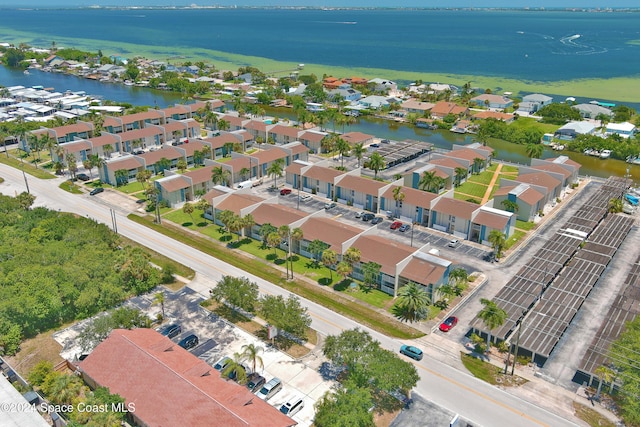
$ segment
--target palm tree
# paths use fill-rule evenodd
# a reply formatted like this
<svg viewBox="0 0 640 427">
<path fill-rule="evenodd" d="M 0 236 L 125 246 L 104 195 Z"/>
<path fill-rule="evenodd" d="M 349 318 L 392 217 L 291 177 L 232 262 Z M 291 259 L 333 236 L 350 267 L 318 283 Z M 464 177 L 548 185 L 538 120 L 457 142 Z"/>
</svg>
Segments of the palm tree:
<svg viewBox="0 0 640 427">
<path fill-rule="evenodd" d="M 244 354 L 234 353 L 232 359 L 225 367 L 221 372 L 221 376 L 228 378 L 234 379 L 240 384 L 246 383 L 247 379 L 247 375 L 246 371 L 242 365 L 242 363 L 245 359 Z"/>
<path fill-rule="evenodd" d="M 263 224 L 262 224 L 259 231 L 259 235 L 260 235 L 262 239 L 263 247 L 264 249 L 267 245 L 267 236 L 273 232 L 277 232 L 277 228 L 275 227 L 270 223 L 265 223 Z"/>
<path fill-rule="evenodd" d="M 73 153 L 69 153 L 68 155 L 67 153 L 67 168 L 69 172 L 72 179 L 75 178 L 75 175 L 78 169 L 77 162 L 75 155 Z"/>
<path fill-rule="evenodd" d="M 506 199 L 501 202 L 501 204 L 505 210 L 509 212 L 517 213 L 519 211 L 519 207 L 518 203 L 507 199 Z"/>
<path fill-rule="evenodd" d="M 483 158 L 477 157 L 473 159 L 473 167 L 474 173 L 478 174 L 483 167 L 484 169 L 485 161 Z"/>
<path fill-rule="evenodd" d="M 448 284 L 453 287 L 455 295 L 461 295 L 463 290 L 463 286 L 464 286 L 468 283 L 469 277 L 467 271 L 463 268 L 458 267 L 451 270 L 449 274 Z"/>
<path fill-rule="evenodd" d="M 188 202 L 187 202 L 183 205 L 182 212 L 189 215 L 193 223 L 193 217 L 192 215 L 195 210 L 195 209 L 194 205 Z"/>
<path fill-rule="evenodd" d="M 165 319 L 165 294 L 162 292 L 158 292 L 154 295 L 153 300 L 153 305 L 159 305 L 161 309 L 161 313 L 162 319 Z"/>
<path fill-rule="evenodd" d="M 488 240 L 492 245 L 492 246 L 496 259 L 500 258 L 504 249 L 506 243 L 506 239 L 504 234 L 499 230 L 493 230 L 489 233 Z"/>
<path fill-rule="evenodd" d="M 358 162 L 357 166 L 358 168 L 360 167 L 360 163 L 364 155 L 367 151 L 362 142 L 357 144 L 356 143 L 352 149 L 352 155 L 353 155 L 357 158 Z"/>
<path fill-rule="evenodd" d="M 105 144 L 103 147 L 103 152 L 104 152 L 106 157 L 109 158 L 113 150 L 113 146 L 110 144 Z"/>
<path fill-rule="evenodd" d="M 212 151 L 210 146 L 205 144 L 202 149 L 202 154 L 205 159 L 210 158 Z"/>
<path fill-rule="evenodd" d="M 150 171 L 146 169 L 142 171 L 141 171 L 136 174 L 136 181 L 138 181 L 141 185 L 144 191 L 145 189 L 145 185 L 149 180 L 151 176 L 151 171 Z"/>
<path fill-rule="evenodd" d="M 467 177 L 467 173 L 468 173 L 467 169 L 462 167 L 456 167 L 454 171 L 456 180 L 456 186 L 462 185 L 461 184 L 463 179 Z"/>
<path fill-rule="evenodd" d="M 258 354 L 264 351 L 263 347 L 250 343 L 242 346 L 242 353 L 244 357 L 247 361 L 251 362 L 252 366 L 252 372 L 256 372 L 256 366 L 260 364 L 261 370 L 264 366 L 263 359 Z"/>
<path fill-rule="evenodd" d="M 182 173 L 187 169 L 187 163 L 185 159 L 182 158 L 178 160 L 176 164 L 177 169 Z"/>
<path fill-rule="evenodd" d="M 274 180 L 274 188 L 277 188 L 277 178 L 282 176 L 283 171 L 284 167 L 284 159 L 280 158 L 273 161 L 267 170 L 267 174 L 270 176 L 273 176 Z"/>
<path fill-rule="evenodd" d="M 291 231 L 290 236 L 291 244 L 299 242 L 304 238 L 304 233 L 302 229 L 298 227 L 297 227 L 292 230 Z M 291 273 L 292 279 L 294 274 L 293 265 L 293 261 L 294 263 L 293 257 L 290 257 L 291 267 Z"/>
<path fill-rule="evenodd" d="M 418 187 L 422 190 L 429 191 L 429 193 L 433 189 L 435 181 L 436 176 L 436 172 L 434 171 L 425 171 L 420 179 L 418 183 Z"/>
<path fill-rule="evenodd" d="M 282 239 L 277 231 L 275 231 L 270 233 L 266 236 L 267 240 L 267 246 L 274 248 L 274 255 L 277 255 L 277 247 L 281 244 L 282 240 Z"/>
<path fill-rule="evenodd" d="M 419 285 L 413 282 L 409 282 L 398 291 L 398 296 L 396 304 L 395 316 L 399 318 L 399 320 L 413 323 L 425 320 L 428 316 L 428 307 L 431 302 L 429 297 L 422 285 Z"/>
<path fill-rule="evenodd" d="M 399 215 L 398 211 L 400 206 L 404 200 L 406 196 L 406 195 L 402 190 L 402 188 L 403 187 L 399 186 L 394 188 L 393 192 L 393 199 L 395 200 L 396 210 L 396 217 L 400 216 Z"/>
<path fill-rule="evenodd" d="M 608 207 L 608 212 L 613 213 L 619 213 L 623 211 L 624 205 L 622 199 L 618 198 L 613 198 L 609 200 Z"/>
<path fill-rule="evenodd" d="M 378 153 L 379 152 L 374 152 L 370 157 L 366 165 L 365 166 L 370 169 L 374 171 L 374 178 L 377 178 L 377 173 L 386 167 L 386 162 L 383 156 Z"/>
<path fill-rule="evenodd" d="M 164 157 L 163 157 L 157 161 L 156 164 L 156 173 L 161 173 L 164 175 L 165 170 L 169 170 L 171 166 L 171 162 L 168 158 Z"/>
<path fill-rule="evenodd" d="M 195 166 L 201 165 L 203 163 L 204 155 L 202 151 L 198 150 L 194 150 L 193 157 L 193 161 Z"/>
<path fill-rule="evenodd" d="M 57 140 L 51 137 L 48 132 L 44 132 L 41 136 L 40 139 L 40 143 L 42 147 L 47 149 L 49 152 L 50 157 L 53 158 L 53 149 L 58 145 Z"/>
<path fill-rule="evenodd" d="M 326 136 L 322 138 L 321 143 L 320 141 L 321 149 L 326 153 L 332 153 L 335 147 L 335 140 L 333 136 L 334 135 L 326 135 Z"/>
<path fill-rule="evenodd" d="M 217 122 L 217 128 L 222 131 L 225 131 L 229 129 L 230 127 L 230 123 L 227 121 L 223 119 L 219 119 Z"/>
<path fill-rule="evenodd" d="M 212 182 L 217 185 L 227 185 L 229 178 L 231 174 L 228 170 L 221 166 L 212 169 Z"/>
<path fill-rule="evenodd" d="M 337 259 L 337 254 L 334 250 L 328 249 L 327 249 L 322 252 L 322 263 L 329 269 L 330 273 L 330 279 L 331 283 L 333 281 L 332 276 L 332 269 L 331 267 L 335 265 L 337 263 L 338 257 Z"/>
<path fill-rule="evenodd" d="M 323 251 L 329 247 L 329 245 L 322 241 L 318 239 L 316 239 L 309 243 L 307 250 L 312 254 L 314 260 L 314 264 L 316 264 L 317 266 L 318 261 L 318 257 Z"/>
<path fill-rule="evenodd" d="M 343 139 L 338 137 L 336 141 L 336 148 L 341 157 L 341 167 L 344 167 L 344 156 L 349 154 L 351 147 L 349 143 Z"/>
<path fill-rule="evenodd" d="M 29 150 L 33 153 L 33 157 L 36 168 L 38 167 L 38 161 L 36 161 L 36 155 L 37 153 L 39 158 L 40 144 L 40 140 L 36 134 L 32 134 L 30 133 L 27 137 L 28 147 L 29 145 Z"/>
<path fill-rule="evenodd" d="M 487 347 L 486 351 L 488 352 L 490 347 L 491 331 L 496 328 L 504 324 L 508 316 L 505 310 L 498 307 L 496 303 L 490 300 L 484 298 L 479 301 L 485 307 L 479 312 L 477 316 L 484 324 L 488 328 L 487 343 Z"/>
<path fill-rule="evenodd" d="M 92 166 L 98 168 L 98 174 L 100 170 L 104 164 L 104 159 L 103 159 L 99 156 L 97 154 L 93 154 L 89 156 Z M 91 174 L 91 169 L 90 172 Z"/>
<path fill-rule="evenodd" d="M 530 143 L 526 145 L 526 151 L 527 155 L 531 158 L 541 158 L 542 155 L 544 151 L 544 148 L 542 144 L 538 143 Z"/>
<path fill-rule="evenodd" d="M 114 173 L 116 181 L 116 186 L 120 186 L 128 182 L 128 171 L 125 169 L 119 169 L 114 172 Z"/>
<path fill-rule="evenodd" d="M 352 265 L 345 261 L 342 261 L 337 264 L 336 270 L 337 274 L 343 276 L 343 280 L 346 280 L 348 276 L 352 273 L 353 269 Z"/>
<path fill-rule="evenodd" d="M 597 400 L 601 399 L 600 398 L 602 386 L 605 382 L 611 384 L 611 389 L 613 389 L 613 383 L 616 376 L 616 371 L 604 365 L 600 365 L 594 372 L 598 377 L 598 386 L 595 398 Z"/>
<path fill-rule="evenodd" d="M 347 262 L 352 267 L 356 264 L 360 262 L 361 258 L 361 250 L 355 247 L 349 247 L 345 252 L 343 255 L 343 261 Z"/>
<path fill-rule="evenodd" d="M 244 167 L 240 169 L 239 174 L 242 178 L 244 180 L 250 172 L 250 169 L 246 167 Z"/>
</svg>

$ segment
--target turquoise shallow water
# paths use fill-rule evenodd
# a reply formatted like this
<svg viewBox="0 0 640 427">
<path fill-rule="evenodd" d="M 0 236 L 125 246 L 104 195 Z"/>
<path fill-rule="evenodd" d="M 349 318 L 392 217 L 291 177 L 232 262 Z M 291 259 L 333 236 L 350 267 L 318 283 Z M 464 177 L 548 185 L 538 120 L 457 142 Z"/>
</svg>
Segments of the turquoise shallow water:
<svg viewBox="0 0 640 427">
<path fill-rule="evenodd" d="M 634 75 L 640 73 L 640 46 L 629 43 L 640 38 L 640 13 L 598 13 L 553 11 L 373 10 L 335 10 L 241 9 L 100 9 L 0 10 L 0 28 L 40 34 L 41 45 L 48 46 L 57 38 L 66 37 L 124 42 L 152 46 L 175 47 L 178 55 L 181 47 L 208 49 L 294 62 L 423 72 L 506 77 L 522 80 L 550 81 L 583 78 L 603 78 Z"/>
</svg>

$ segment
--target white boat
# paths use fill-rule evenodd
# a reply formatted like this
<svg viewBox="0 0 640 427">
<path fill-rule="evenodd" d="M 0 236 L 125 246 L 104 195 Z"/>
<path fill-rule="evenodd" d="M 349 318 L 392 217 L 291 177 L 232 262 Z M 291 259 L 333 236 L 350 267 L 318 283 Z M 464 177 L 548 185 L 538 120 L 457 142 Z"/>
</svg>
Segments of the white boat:
<svg viewBox="0 0 640 427">
<path fill-rule="evenodd" d="M 23 74 L 28 75 L 31 73 L 27 70 L 24 70 Z"/>
<path fill-rule="evenodd" d="M 585 149 L 583 152 L 583 154 L 587 155 L 591 155 L 593 151 L 593 149 Z"/>
<path fill-rule="evenodd" d="M 603 159 L 609 158 L 611 154 L 611 150 L 605 150 L 607 149 L 600 151 L 600 158 Z"/>
<path fill-rule="evenodd" d="M 592 150 L 590 153 L 591 156 L 598 157 L 600 156 L 600 152 L 597 150 Z"/>
</svg>

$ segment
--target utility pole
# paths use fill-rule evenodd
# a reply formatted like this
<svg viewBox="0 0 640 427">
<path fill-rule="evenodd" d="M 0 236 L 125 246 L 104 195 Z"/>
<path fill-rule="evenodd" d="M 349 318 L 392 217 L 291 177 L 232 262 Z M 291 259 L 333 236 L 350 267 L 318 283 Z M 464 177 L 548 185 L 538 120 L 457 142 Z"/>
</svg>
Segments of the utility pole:
<svg viewBox="0 0 640 427">
<path fill-rule="evenodd" d="M 117 226 L 117 220 L 115 211 L 112 209 L 110 209 L 111 218 L 112 222 L 112 226 L 113 230 L 116 234 L 118 233 Z"/>
<path fill-rule="evenodd" d="M 21 164 L 22 168 L 22 172 L 25 183 L 26 189 L 28 194 L 30 194 L 30 191 L 26 175 L 24 168 L 24 161 L 22 156 L 20 156 Z M 5 145 L 5 149 L 6 151 L 6 147 Z"/>
</svg>

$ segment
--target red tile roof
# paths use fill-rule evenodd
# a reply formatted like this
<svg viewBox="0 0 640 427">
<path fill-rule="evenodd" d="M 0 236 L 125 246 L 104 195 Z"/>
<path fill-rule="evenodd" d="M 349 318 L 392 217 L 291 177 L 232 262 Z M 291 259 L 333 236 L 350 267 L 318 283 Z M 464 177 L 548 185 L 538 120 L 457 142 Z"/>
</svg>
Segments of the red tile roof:
<svg viewBox="0 0 640 427">
<path fill-rule="evenodd" d="M 268 203 L 263 203 L 251 212 L 256 224 L 260 225 L 268 223 L 276 227 L 279 227 L 283 225 L 288 225 L 305 217 L 309 214 L 307 213 L 287 206 Z"/>
<path fill-rule="evenodd" d="M 304 140 L 316 143 L 321 142 L 323 138 L 327 136 L 327 134 L 313 131 L 304 131 L 299 137 L 300 140 Z"/>
<path fill-rule="evenodd" d="M 514 115 L 506 113 L 493 111 L 483 111 L 474 115 L 475 118 L 480 119 L 486 119 L 491 118 L 499 120 L 508 122 L 514 119 Z"/>
<path fill-rule="evenodd" d="M 164 128 L 166 134 L 167 133 L 172 134 L 172 132 L 177 131 L 182 131 L 186 129 L 187 128 L 186 124 L 181 122 L 182 121 L 171 121 L 161 126 Z"/>
<path fill-rule="evenodd" d="M 292 155 L 300 154 L 304 153 L 309 152 L 309 148 L 308 148 L 304 145 L 300 143 L 296 143 L 296 144 L 290 147 L 286 147 L 291 151 Z"/>
<path fill-rule="evenodd" d="M 191 110 L 185 106 L 183 105 L 177 105 L 173 107 L 169 107 L 162 109 L 166 117 L 170 117 L 174 115 L 187 115 L 189 114 Z"/>
<path fill-rule="evenodd" d="M 551 162 L 557 162 L 561 164 L 565 164 L 573 166 L 579 169 L 582 165 L 572 160 L 565 156 L 560 157 L 544 159 Z"/>
<path fill-rule="evenodd" d="M 363 193 L 377 196 L 378 190 L 389 184 L 386 183 L 358 176 L 350 175 L 345 175 L 335 186 L 356 191 Z"/>
<path fill-rule="evenodd" d="M 208 142 L 212 145 L 212 149 L 214 150 L 218 148 L 222 148 L 227 143 L 237 143 L 241 142 L 232 134 L 228 133 L 224 133 L 220 135 L 215 137 L 203 139 Z"/>
<path fill-rule="evenodd" d="M 342 253 L 342 244 L 353 237 L 362 232 L 362 230 L 358 228 L 333 220 L 329 218 L 311 217 L 300 227 L 303 231 L 304 235 L 304 240 L 312 241 L 317 239 L 329 245 L 331 249 L 340 254 Z"/>
<path fill-rule="evenodd" d="M 284 159 L 289 156 L 286 151 L 277 147 L 273 147 L 265 150 L 260 150 L 251 154 L 251 157 L 257 158 L 259 160 L 259 164 L 266 164 L 274 161 L 278 159 Z"/>
<path fill-rule="evenodd" d="M 444 154 L 444 155 L 455 158 L 467 160 L 473 163 L 475 158 L 480 158 L 484 160 L 488 158 L 488 153 L 479 153 L 471 149 L 463 148 L 461 149 L 456 149 Z"/>
<path fill-rule="evenodd" d="M 557 164 L 548 162 L 550 163 L 535 165 L 537 166 L 531 166 L 532 169 L 541 170 L 561 174 L 565 179 L 571 176 L 573 174 L 567 169 Z"/>
<path fill-rule="evenodd" d="M 132 330 L 114 330 L 105 341 L 98 345 L 88 357 L 80 363 L 80 369 L 84 376 L 102 386 L 108 387 L 110 392 L 122 396 L 127 403 L 135 403 L 135 417 L 148 426 L 174 426 L 207 427 L 214 425 L 229 427 L 252 427 L 256 426 L 287 427 L 295 425 L 295 421 L 281 413 L 266 402 L 259 399 L 244 387 L 231 381 L 226 381 L 209 365 L 152 329 L 141 328 Z"/>
<path fill-rule="evenodd" d="M 434 165 L 438 165 L 451 168 L 454 169 L 458 167 L 466 168 L 470 165 L 464 163 L 461 159 L 457 159 L 448 157 L 447 158 L 443 158 L 435 159 L 430 160 L 429 163 Z"/>
<path fill-rule="evenodd" d="M 129 131 L 127 131 L 117 134 L 123 141 L 132 141 L 138 139 L 144 139 L 148 137 L 153 137 L 157 135 L 163 135 L 163 132 L 161 128 L 153 126 L 149 126 L 151 127 L 147 127 L 140 129 L 136 129 Z"/>
<path fill-rule="evenodd" d="M 285 168 L 285 173 L 295 174 L 296 175 L 300 175 L 301 171 L 301 169 L 308 166 L 300 163 L 294 162 L 293 161 L 290 165 Z"/>
<path fill-rule="evenodd" d="M 440 101 L 433 106 L 431 110 L 432 116 L 443 117 L 449 114 L 457 115 L 464 114 L 468 111 L 468 107 L 460 106 L 452 102 Z"/>
<path fill-rule="evenodd" d="M 205 145 L 200 141 L 196 139 L 190 138 L 183 144 L 177 147 L 185 151 L 187 157 L 189 157 L 193 156 L 193 155 L 196 150 L 201 151 L 202 151 Z"/>
<path fill-rule="evenodd" d="M 262 132 L 266 132 L 267 125 L 265 122 L 258 120 L 250 120 L 250 121 L 244 124 L 244 128 L 248 130 L 254 130 Z"/>
<path fill-rule="evenodd" d="M 220 119 L 229 123 L 231 126 L 236 127 L 242 127 L 243 123 L 246 119 L 235 116 L 229 115 L 225 115 Z"/>
</svg>

